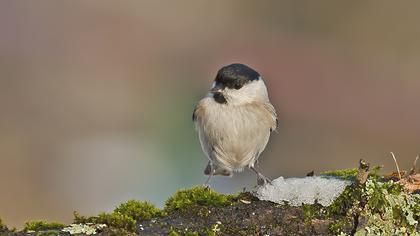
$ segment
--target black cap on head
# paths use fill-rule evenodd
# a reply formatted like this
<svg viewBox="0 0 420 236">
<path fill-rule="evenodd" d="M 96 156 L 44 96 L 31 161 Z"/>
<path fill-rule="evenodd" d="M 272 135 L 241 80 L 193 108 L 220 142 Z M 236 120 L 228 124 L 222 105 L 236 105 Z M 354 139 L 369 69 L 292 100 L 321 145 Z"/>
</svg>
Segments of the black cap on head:
<svg viewBox="0 0 420 236">
<path fill-rule="evenodd" d="M 231 64 L 220 69 L 217 74 L 215 81 L 217 86 L 219 86 L 223 88 L 238 89 L 242 88 L 245 84 L 255 80 L 259 80 L 260 74 L 251 68 L 243 64 Z"/>
</svg>

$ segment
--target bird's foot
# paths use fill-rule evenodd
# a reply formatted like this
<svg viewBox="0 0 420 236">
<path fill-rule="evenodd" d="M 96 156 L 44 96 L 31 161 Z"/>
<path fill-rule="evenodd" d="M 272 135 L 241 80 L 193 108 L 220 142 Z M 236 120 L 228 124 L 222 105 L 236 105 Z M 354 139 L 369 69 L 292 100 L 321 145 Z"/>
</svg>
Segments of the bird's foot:
<svg viewBox="0 0 420 236">
<path fill-rule="evenodd" d="M 252 166 L 250 167 L 249 168 L 256 173 L 257 177 L 257 184 L 260 186 L 262 186 L 268 183 L 271 184 L 272 184 L 272 181 L 263 175 L 258 171 L 255 169 L 256 168 Z"/>
<path fill-rule="evenodd" d="M 210 190 L 210 185 L 208 184 L 203 184 L 202 186 L 205 190 L 209 191 L 207 190 Z"/>
<path fill-rule="evenodd" d="M 262 186 L 268 183 L 268 184 L 272 184 L 272 181 L 263 175 L 259 173 L 257 176 L 257 184 L 260 186 Z"/>
</svg>

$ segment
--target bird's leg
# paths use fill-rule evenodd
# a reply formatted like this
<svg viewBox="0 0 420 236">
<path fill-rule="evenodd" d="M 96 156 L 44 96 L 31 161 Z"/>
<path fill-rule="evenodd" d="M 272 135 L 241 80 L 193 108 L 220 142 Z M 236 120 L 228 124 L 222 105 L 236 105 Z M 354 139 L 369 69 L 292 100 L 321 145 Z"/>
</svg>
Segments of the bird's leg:
<svg viewBox="0 0 420 236">
<path fill-rule="evenodd" d="M 263 175 L 258 171 L 254 168 L 256 167 L 250 166 L 252 167 L 248 167 L 257 174 L 257 184 L 261 186 L 267 184 L 265 183 L 270 183 L 271 185 L 272 181 Z"/>
<path fill-rule="evenodd" d="M 212 176 L 214 175 L 215 171 L 211 162 L 209 162 L 204 171 L 204 174 L 209 175 L 207 179 L 203 185 L 204 187 L 209 188 L 209 185 L 208 185 Z"/>
<path fill-rule="evenodd" d="M 211 170 L 211 172 L 208 177 L 204 184 L 203 185 L 204 187 L 209 188 L 209 184 L 210 180 L 214 173 L 214 170 Z"/>
</svg>

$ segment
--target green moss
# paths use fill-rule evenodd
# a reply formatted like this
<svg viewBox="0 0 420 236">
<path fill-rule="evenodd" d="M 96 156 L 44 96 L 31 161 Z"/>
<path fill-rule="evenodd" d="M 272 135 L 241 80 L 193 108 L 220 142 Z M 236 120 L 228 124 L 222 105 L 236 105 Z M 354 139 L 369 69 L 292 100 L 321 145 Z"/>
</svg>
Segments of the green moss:
<svg viewBox="0 0 420 236">
<path fill-rule="evenodd" d="M 369 176 L 372 179 L 378 179 L 380 176 L 380 172 L 379 174 L 380 170 L 384 167 L 382 166 L 373 166 L 370 171 Z"/>
<path fill-rule="evenodd" d="M 123 203 L 117 207 L 114 211 L 126 216 L 128 216 L 136 220 L 149 220 L 155 217 L 159 217 L 163 215 L 163 212 L 152 204 L 148 202 L 143 202 L 135 200 L 130 200 L 124 203 Z"/>
<path fill-rule="evenodd" d="M 340 219 L 335 221 L 328 226 L 329 231 L 333 234 L 336 235 L 340 235 L 344 230 L 345 229 L 350 229 L 352 226 L 352 219 L 350 218 L 342 218 Z"/>
<path fill-rule="evenodd" d="M 374 234 L 379 235 L 414 235 L 419 227 L 420 215 L 420 195 L 404 193 L 402 186 L 391 181 L 382 183 L 377 174 L 380 168 L 373 168 L 366 183 L 361 186 L 352 185 L 347 187 L 339 197 L 329 207 L 323 207 L 319 204 L 307 205 L 302 205 L 303 218 L 306 225 L 312 225 L 313 219 L 323 219 L 334 220 L 329 226 L 330 232 L 336 235 L 346 232 L 350 232 L 353 227 L 354 219 L 359 219 L 359 230 L 356 235 Z M 140 221 L 164 216 L 168 213 L 176 212 L 182 214 L 194 212 L 192 217 L 205 218 L 214 213 L 213 207 L 221 207 L 231 205 L 241 200 L 258 201 L 255 197 L 247 193 L 243 193 L 235 195 L 224 195 L 203 187 L 194 187 L 190 189 L 180 190 L 167 200 L 163 211 L 146 202 L 131 200 L 121 204 L 111 213 L 102 213 L 96 216 L 84 217 L 75 212 L 75 223 L 105 224 L 109 226 L 99 231 L 107 235 L 133 235 Z M 200 229 L 198 223 L 192 227 L 195 231 L 173 229 L 167 235 L 176 236 L 182 235 L 193 236 L 201 234 L 208 235 L 231 234 L 237 235 L 241 234 L 245 235 L 256 234 L 261 231 L 258 225 L 240 229 L 219 223 Z M 58 223 L 49 223 L 41 221 L 26 222 L 24 231 L 37 231 L 36 235 L 59 235 L 60 231 L 65 225 Z M 358 174 L 356 169 L 343 170 L 323 172 L 322 175 L 339 177 L 345 179 L 352 179 Z M 8 228 L 0 221 L 0 234 Z M 301 216 L 297 220 L 302 221 Z"/>
<path fill-rule="evenodd" d="M 302 208 L 304 215 L 304 220 L 306 225 L 311 225 L 312 223 L 312 219 L 321 217 L 322 213 L 322 209 L 323 209 L 322 205 L 318 204 L 302 204 Z"/>
<path fill-rule="evenodd" d="M 108 226 L 121 229 L 125 229 L 131 231 L 135 231 L 136 225 L 136 220 L 135 220 L 129 216 L 116 212 L 112 212 L 114 213 L 103 213 L 99 214 L 96 218 L 97 219 L 96 223 L 101 224 L 105 224 Z"/>
<path fill-rule="evenodd" d="M 189 231 L 185 233 L 185 236 L 199 236 L 199 233 L 194 231 L 194 232 Z"/>
<path fill-rule="evenodd" d="M 336 177 L 347 180 L 354 180 L 358 173 L 358 169 L 356 168 L 352 168 L 354 169 L 345 169 L 329 171 L 326 171 L 319 173 L 324 176 L 329 176 Z"/>
<path fill-rule="evenodd" d="M 65 227 L 66 225 L 56 222 L 37 221 L 32 221 L 30 222 L 26 222 L 24 226 L 24 231 L 40 231 L 55 230 L 60 229 Z"/>
<path fill-rule="evenodd" d="M 126 202 L 121 204 L 111 213 L 102 213 L 97 216 L 87 217 L 82 216 L 75 212 L 74 215 L 74 223 L 85 223 L 102 224 L 106 224 L 107 226 L 119 229 L 124 229 L 133 233 L 136 229 L 136 225 L 137 221 L 144 220 L 149 220 L 155 217 L 159 217 L 165 215 L 162 211 L 150 203 L 134 200 L 130 200 Z"/>
<path fill-rule="evenodd" d="M 354 186 L 350 185 L 345 188 L 345 189 L 341 194 L 331 205 L 327 207 L 327 214 L 330 216 L 336 215 L 345 216 L 349 210 L 350 209 L 358 202 L 361 196 L 361 189 L 355 188 Z"/>
<path fill-rule="evenodd" d="M 170 212 L 178 210 L 185 211 L 189 209 L 189 207 L 196 206 L 209 206 L 218 207 L 225 206 L 231 204 L 233 199 L 235 199 L 235 196 L 229 195 L 224 195 L 216 192 L 210 189 L 203 187 L 194 187 L 190 189 L 181 190 L 177 192 L 165 202 L 165 212 Z"/>
<path fill-rule="evenodd" d="M 350 169 L 344 169 L 328 171 L 321 172 L 320 175 L 325 176 L 337 177 L 346 180 L 354 180 L 358 173 L 358 169 L 357 168 L 354 168 Z M 380 166 L 375 166 L 371 168 L 370 172 L 369 177 L 377 179 L 375 178 L 379 177 L 379 171 L 380 171 L 382 167 Z"/>
<path fill-rule="evenodd" d="M 9 230 L 8 229 L 6 225 L 4 224 L 3 223 L 0 217 L 0 232 L 5 231 Z"/>
<path fill-rule="evenodd" d="M 168 236 L 180 236 L 180 234 L 174 230 L 171 230 L 168 234 Z"/>
<path fill-rule="evenodd" d="M 108 213 L 101 213 L 97 216 L 87 217 L 82 216 L 75 212 L 74 215 L 75 217 L 74 222 L 76 223 L 80 223 L 84 224 L 88 223 L 99 224 L 106 224 L 107 226 L 116 228 L 121 229 L 125 229 L 129 231 L 135 231 L 136 227 L 136 219 L 135 221 L 132 217 L 125 215 L 124 215 L 118 212 Z"/>
<path fill-rule="evenodd" d="M 348 232 L 353 226 L 354 220 L 354 216 L 356 213 L 361 211 L 360 207 L 360 202 L 362 198 L 363 188 L 365 187 L 359 187 L 355 185 L 351 185 L 346 187 L 342 193 L 330 206 L 326 208 L 326 215 L 330 218 L 335 219 L 329 226 L 329 231 L 335 235 L 339 235 L 343 232 Z"/>
<path fill-rule="evenodd" d="M 217 234 L 210 229 L 207 229 L 206 231 L 206 235 L 209 236 L 216 236 Z"/>
</svg>

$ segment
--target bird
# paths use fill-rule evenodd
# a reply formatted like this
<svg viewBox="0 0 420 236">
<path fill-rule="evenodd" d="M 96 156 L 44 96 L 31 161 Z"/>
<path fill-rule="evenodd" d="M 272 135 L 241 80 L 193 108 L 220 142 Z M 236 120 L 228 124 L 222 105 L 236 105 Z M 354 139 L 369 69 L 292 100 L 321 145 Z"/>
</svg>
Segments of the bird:
<svg viewBox="0 0 420 236">
<path fill-rule="evenodd" d="M 265 148 L 269 140 L 271 133 L 277 129 L 278 125 L 278 120 L 276 110 L 269 100 L 267 88 L 260 74 L 249 66 L 238 63 L 234 63 L 223 67 L 218 71 L 213 83 L 206 96 L 197 103 L 194 109 L 192 118 L 203 151 L 209 160 L 204 172 L 208 177 L 204 185 L 207 186 L 212 176 L 219 175 L 232 177 L 234 172 L 240 172 L 247 168 L 253 171 L 257 176 L 257 185 L 263 185 L 267 183 L 271 183 L 271 180 L 258 171 L 255 167 L 260 155 Z"/>
</svg>

